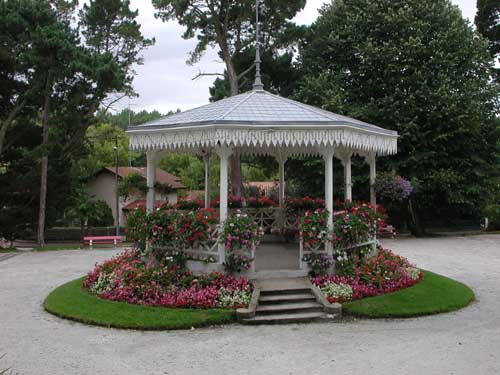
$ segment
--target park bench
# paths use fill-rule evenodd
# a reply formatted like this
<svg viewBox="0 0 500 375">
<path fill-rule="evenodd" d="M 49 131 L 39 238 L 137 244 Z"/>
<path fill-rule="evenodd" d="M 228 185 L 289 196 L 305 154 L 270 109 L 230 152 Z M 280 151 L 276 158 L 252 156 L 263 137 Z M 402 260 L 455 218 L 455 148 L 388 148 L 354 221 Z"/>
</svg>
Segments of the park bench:
<svg viewBox="0 0 500 375">
<path fill-rule="evenodd" d="M 83 240 L 84 245 L 88 245 L 91 247 L 95 244 L 113 244 L 116 246 L 117 244 L 122 242 L 123 240 L 122 236 L 85 236 L 84 235 Z"/>
</svg>

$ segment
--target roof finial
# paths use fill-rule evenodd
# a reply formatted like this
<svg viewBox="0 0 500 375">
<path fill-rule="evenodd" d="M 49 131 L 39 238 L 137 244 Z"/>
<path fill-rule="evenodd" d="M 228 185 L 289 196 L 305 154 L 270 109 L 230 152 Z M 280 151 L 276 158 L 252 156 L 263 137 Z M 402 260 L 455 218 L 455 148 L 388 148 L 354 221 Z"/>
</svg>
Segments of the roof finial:
<svg viewBox="0 0 500 375">
<path fill-rule="evenodd" d="M 260 37 L 259 14 L 259 6 L 260 0 L 256 0 L 256 52 L 255 67 L 256 71 L 255 76 L 255 80 L 253 86 L 253 91 L 264 91 L 264 86 L 261 80 L 260 63 L 261 65 L 260 52 Z"/>
</svg>

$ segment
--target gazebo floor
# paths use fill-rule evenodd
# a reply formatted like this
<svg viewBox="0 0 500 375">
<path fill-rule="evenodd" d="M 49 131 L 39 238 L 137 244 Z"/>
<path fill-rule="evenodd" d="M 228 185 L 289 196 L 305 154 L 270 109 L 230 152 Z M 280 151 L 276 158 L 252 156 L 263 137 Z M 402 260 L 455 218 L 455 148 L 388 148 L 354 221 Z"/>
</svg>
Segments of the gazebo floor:
<svg viewBox="0 0 500 375">
<path fill-rule="evenodd" d="M 299 244 L 282 242 L 276 243 L 262 242 L 255 252 L 255 267 L 256 271 L 277 270 L 299 270 Z"/>
</svg>

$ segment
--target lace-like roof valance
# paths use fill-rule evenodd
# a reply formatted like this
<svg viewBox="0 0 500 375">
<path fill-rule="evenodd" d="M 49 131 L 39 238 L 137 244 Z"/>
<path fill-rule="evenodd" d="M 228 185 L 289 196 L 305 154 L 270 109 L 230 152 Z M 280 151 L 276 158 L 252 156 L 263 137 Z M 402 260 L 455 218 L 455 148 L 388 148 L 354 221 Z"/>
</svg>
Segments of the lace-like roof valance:
<svg viewBox="0 0 500 375">
<path fill-rule="evenodd" d="M 252 91 L 247 93 L 235 96 L 188 111 L 171 115 L 139 126 L 130 127 L 127 131 L 130 137 L 131 149 L 136 150 L 168 150 L 180 152 L 195 152 L 220 145 L 228 145 L 244 149 L 247 153 L 272 153 L 275 148 L 285 148 L 294 154 L 314 154 L 318 148 L 325 147 L 338 146 L 360 152 L 374 152 L 384 155 L 397 153 L 397 133 L 348 117 L 329 112 L 271 94 L 265 91 Z"/>
</svg>

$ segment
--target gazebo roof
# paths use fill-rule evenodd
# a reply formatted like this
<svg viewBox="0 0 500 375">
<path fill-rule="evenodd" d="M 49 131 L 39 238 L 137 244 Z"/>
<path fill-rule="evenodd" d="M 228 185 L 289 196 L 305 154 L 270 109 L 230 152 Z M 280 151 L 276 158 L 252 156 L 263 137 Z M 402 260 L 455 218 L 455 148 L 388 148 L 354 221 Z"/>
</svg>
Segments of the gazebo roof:
<svg viewBox="0 0 500 375">
<path fill-rule="evenodd" d="M 397 152 L 397 133 L 362 121 L 330 112 L 292 100 L 275 95 L 263 90 L 254 90 L 183 112 L 177 113 L 137 126 L 129 127 L 128 132 L 131 138 L 131 148 L 136 149 L 161 149 L 182 150 L 209 147 L 225 144 L 257 152 L 269 153 L 269 148 L 280 148 L 294 149 L 296 153 L 313 153 L 319 146 L 338 146 L 361 152 L 370 151 L 382 154 L 392 154 Z"/>
</svg>

